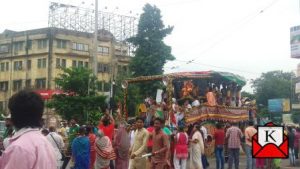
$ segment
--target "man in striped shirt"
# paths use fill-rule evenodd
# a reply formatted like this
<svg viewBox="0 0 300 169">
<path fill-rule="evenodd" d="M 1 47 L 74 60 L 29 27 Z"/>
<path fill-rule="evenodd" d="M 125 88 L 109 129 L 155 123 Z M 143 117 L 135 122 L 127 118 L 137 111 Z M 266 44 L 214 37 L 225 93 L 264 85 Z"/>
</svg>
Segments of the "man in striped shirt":
<svg viewBox="0 0 300 169">
<path fill-rule="evenodd" d="M 238 169 L 239 167 L 239 154 L 241 142 L 241 139 L 243 135 L 241 131 L 237 126 L 237 123 L 233 123 L 231 127 L 227 130 L 226 135 L 226 139 L 228 139 L 228 150 L 229 154 L 228 169 L 232 169 L 233 161 L 235 165 L 235 169 Z"/>
</svg>

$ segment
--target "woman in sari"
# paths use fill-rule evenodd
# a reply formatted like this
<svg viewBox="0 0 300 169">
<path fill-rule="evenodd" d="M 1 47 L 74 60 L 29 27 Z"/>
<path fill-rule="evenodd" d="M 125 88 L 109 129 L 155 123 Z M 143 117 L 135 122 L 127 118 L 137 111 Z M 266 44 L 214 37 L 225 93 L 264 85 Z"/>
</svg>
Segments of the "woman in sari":
<svg viewBox="0 0 300 169">
<path fill-rule="evenodd" d="M 201 161 L 202 157 L 201 157 L 204 152 L 204 145 L 203 138 L 201 134 L 201 129 L 200 131 L 201 126 L 199 125 L 195 125 L 193 129 L 193 135 L 191 140 L 190 141 L 190 162 L 189 160 L 190 165 L 190 169 L 203 169 L 203 166 Z"/>
<path fill-rule="evenodd" d="M 121 123 L 120 122 L 118 131 L 116 133 L 115 137 L 115 141 L 114 145 L 116 154 L 116 163 L 115 169 L 128 169 L 129 163 L 129 155 L 130 141 L 129 134 L 126 128 L 126 124 L 125 123 Z"/>
<path fill-rule="evenodd" d="M 96 159 L 96 155 L 95 146 L 96 136 L 93 131 L 94 129 L 94 127 L 90 125 L 88 125 L 86 130 L 87 132 L 90 144 L 90 165 L 89 169 L 94 169 L 94 164 Z"/>
<path fill-rule="evenodd" d="M 114 151 L 110 140 L 109 137 L 105 136 L 104 135 L 103 131 L 99 130 L 98 129 L 98 133 L 96 141 L 96 156 L 95 169 L 109 169 L 110 161 L 110 160 L 114 160 L 116 157 L 115 153 Z"/>
<path fill-rule="evenodd" d="M 74 139 L 72 143 L 72 157 L 74 161 L 75 165 L 74 164 L 74 169 L 89 169 L 90 159 L 90 143 L 88 137 L 85 136 L 86 131 L 84 127 L 80 127 L 79 132 L 79 136 Z"/>
</svg>

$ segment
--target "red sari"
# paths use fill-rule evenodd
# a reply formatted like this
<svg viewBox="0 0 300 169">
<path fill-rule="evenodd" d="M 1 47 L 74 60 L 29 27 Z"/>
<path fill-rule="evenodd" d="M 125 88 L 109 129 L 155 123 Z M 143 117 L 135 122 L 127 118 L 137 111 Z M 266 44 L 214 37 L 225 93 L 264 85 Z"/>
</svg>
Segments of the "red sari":
<svg viewBox="0 0 300 169">
<path fill-rule="evenodd" d="M 95 147 L 96 135 L 92 133 L 91 132 L 88 136 L 90 144 L 90 165 L 89 169 L 94 169 L 94 165 L 96 158 L 96 152 Z"/>
</svg>

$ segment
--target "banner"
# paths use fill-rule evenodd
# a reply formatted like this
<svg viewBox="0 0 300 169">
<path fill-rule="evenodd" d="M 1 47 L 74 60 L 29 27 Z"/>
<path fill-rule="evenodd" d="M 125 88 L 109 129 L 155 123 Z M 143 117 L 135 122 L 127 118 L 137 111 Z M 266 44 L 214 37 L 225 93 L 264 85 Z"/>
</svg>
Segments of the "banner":
<svg viewBox="0 0 300 169">
<path fill-rule="evenodd" d="M 162 96 L 163 90 L 159 89 L 157 89 L 156 97 L 156 101 L 157 103 L 161 103 L 162 101 Z"/>
<path fill-rule="evenodd" d="M 291 57 L 294 58 L 300 58 L 300 26 L 295 26 L 290 28 L 290 41 L 291 53 Z"/>
<path fill-rule="evenodd" d="M 212 106 L 214 107 L 208 106 L 203 106 L 199 107 L 194 107 L 191 111 L 191 112 L 185 114 L 185 120 L 187 124 L 192 123 L 200 121 L 211 120 L 223 121 L 232 122 L 248 121 L 249 119 L 249 113 L 248 109 L 242 108 L 234 108 L 218 106 Z M 255 110 L 252 110 L 253 115 L 255 116 Z"/>
<path fill-rule="evenodd" d="M 284 112 L 289 112 L 290 110 L 290 100 L 288 99 L 269 99 L 268 102 L 268 111 L 273 113 Z"/>
<path fill-rule="evenodd" d="M 291 114 L 283 114 L 282 117 L 282 122 L 285 124 L 294 124 L 292 121 L 291 115 L 292 116 Z"/>
<path fill-rule="evenodd" d="M 300 82 L 299 82 L 295 84 L 295 92 L 296 94 L 300 93 Z"/>
</svg>

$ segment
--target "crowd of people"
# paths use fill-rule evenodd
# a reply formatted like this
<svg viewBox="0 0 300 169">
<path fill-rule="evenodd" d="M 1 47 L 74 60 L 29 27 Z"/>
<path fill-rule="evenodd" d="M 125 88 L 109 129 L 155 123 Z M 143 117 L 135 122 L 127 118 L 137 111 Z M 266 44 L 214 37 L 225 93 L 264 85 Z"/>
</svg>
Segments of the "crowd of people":
<svg viewBox="0 0 300 169">
<path fill-rule="evenodd" d="M 42 116 L 44 107 L 44 103 L 39 95 L 30 91 L 20 91 L 11 97 L 9 101 L 9 109 L 12 117 L 7 117 L 6 121 L 7 129 L 4 135 L 4 145 L 2 154 L 0 157 L 0 169 L 11 169 L 15 168 L 30 169 L 59 169 L 63 168 L 82 169 L 192 169 L 205 169 L 209 167 L 207 148 L 210 144 L 214 146 L 214 155 L 216 159 L 216 165 L 209 168 L 224 169 L 226 164 L 228 169 L 239 169 L 239 161 L 241 149 L 245 152 L 247 159 L 247 169 L 261 169 L 268 165 L 275 165 L 264 159 L 254 159 L 252 156 L 252 136 L 258 132 L 252 120 L 248 122 L 247 127 L 242 127 L 237 123 L 215 123 L 216 129 L 212 130 L 208 130 L 203 124 L 199 123 L 191 124 L 187 125 L 183 124 L 176 127 L 171 127 L 167 125 L 164 119 L 158 116 L 153 116 L 148 124 L 145 123 L 145 118 L 139 116 L 128 121 L 122 120 L 115 120 L 108 109 L 99 121 L 99 126 L 94 126 L 87 124 L 83 125 L 79 125 L 75 119 L 71 119 L 68 123 L 65 120 L 58 129 L 54 125 L 46 129 L 42 127 Z M 285 131 L 289 139 L 289 155 L 291 166 L 295 166 L 295 162 L 299 154 L 300 129 L 289 126 Z"/>
</svg>

